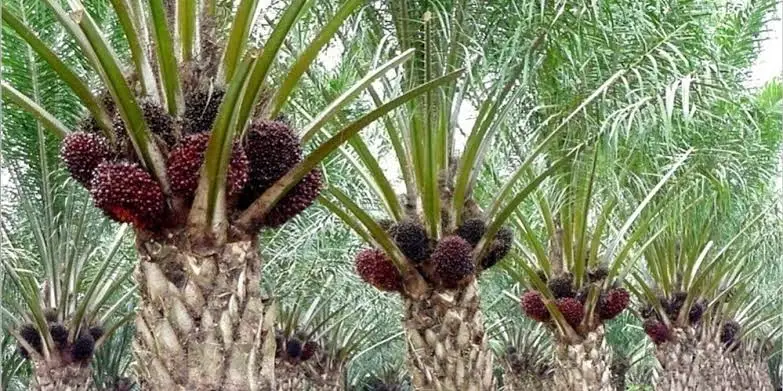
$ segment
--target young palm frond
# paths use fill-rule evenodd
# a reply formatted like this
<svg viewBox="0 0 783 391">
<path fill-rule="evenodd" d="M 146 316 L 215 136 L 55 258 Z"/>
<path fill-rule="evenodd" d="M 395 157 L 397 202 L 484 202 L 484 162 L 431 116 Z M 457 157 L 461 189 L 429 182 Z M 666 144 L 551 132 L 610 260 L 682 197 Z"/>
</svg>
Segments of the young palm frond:
<svg viewBox="0 0 783 391">
<path fill-rule="evenodd" d="M 10 9 L 3 9 L 3 23 L 21 37 L 35 55 L 43 58 L 90 112 L 79 132 L 72 132 L 43 106 L 5 81 L 2 88 L 11 101 L 32 114 L 62 140 L 61 155 L 73 178 L 89 190 L 95 203 L 110 219 L 134 225 L 141 264 L 138 280 L 142 289 L 142 310 L 136 324 L 143 387 L 166 388 L 173 386 L 252 389 L 274 387 L 273 375 L 264 369 L 273 361 L 274 341 L 270 320 L 261 298 L 256 235 L 260 229 L 278 227 L 308 207 L 320 192 L 322 173 L 316 166 L 337 147 L 372 122 L 410 100 L 458 77 L 458 72 L 416 86 L 345 125 L 303 157 L 303 145 L 372 82 L 410 58 L 413 51 L 405 51 L 384 62 L 331 102 L 302 130 L 302 140 L 292 125 L 278 118 L 299 81 L 320 52 L 361 4 L 360 0 L 347 0 L 329 16 L 287 70 L 276 67 L 279 52 L 293 26 L 311 7 L 312 1 L 294 0 L 281 12 L 262 47 L 252 47 L 254 22 L 260 1 L 245 0 L 224 19 L 213 2 L 176 1 L 176 5 L 154 0 L 142 5 L 122 0 L 110 2 L 130 53 L 129 73 L 90 10 L 78 0 L 69 1 L 67 10 L 56 1 L 46 0 L 45 4 L 91 71 L 99 74 L 101 94 L 95 94 L 81 73 Z M 203 332 L 196 338 L 180 338 L 196 328 Z M 281 83 L 272 86 L 271 79 L 279 72 Z M 212 341 L 219 336 L 223 342 L 217 347 Z M 251 352 L 261 345 L 261 356 Z M 258 325 L 265 331 L 254 333 Z"/>
<path fill-rule="evenodd" d="M 502 382 L 503 389 L 508 391 L 521 390 L 532 390 L 537 389 L 544 390 L 552 388 L 553 347 L 551 337 L 545 328 L 528 320 L 521 319 L 516 321 L 509 320 L 501 324 L 496 328 L 488 331 L 495 342 L 494 346 L 495 354 L 503 368 Z"/>
<path fill-rule="evenodd" d="M 131 345 L 133 338 L 134 329 L 129 323 L 116 331 L 106 343 L 104 349 L 97 351 L 93 360 L 93 378 L 96 389 L 102 391 L 133 391 L 138 390 L 137 384 L 131 377 L 132 364 Z"/>
</svg>

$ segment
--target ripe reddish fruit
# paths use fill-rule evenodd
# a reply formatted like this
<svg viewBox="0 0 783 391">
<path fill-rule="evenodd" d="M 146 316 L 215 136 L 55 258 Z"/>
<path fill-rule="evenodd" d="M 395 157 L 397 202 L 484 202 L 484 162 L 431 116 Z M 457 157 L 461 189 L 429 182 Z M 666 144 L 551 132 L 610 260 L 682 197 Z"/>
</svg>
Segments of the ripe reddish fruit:
<svg viewBox="0 0 783 391">
<path fill-rule="evenodd" d="M 165 203 L 164 196 L 158 182 L 153 179 L 150 174 L 134 163 L 122 162 L 117 163 L 103 162 L 95 170 L 91 185 L 91 195 L 97 207 L 115 221 L 132 224 L 138 228 L 144 229 L 156 226 L 160 221 L 164 213 Z"/>
<path fill-rule="evenodd" d="M 112 154 L 108 143 L 104 137 L 98 134 L 82 132 L 68 134 L 62 141 L 60 153 L 65 164 L 72 177 L 81 184 L 87 188 L 89 188 L 95 168 L 101 163 L 111 158 Z"/>
<path fill-rule="evenodd" d="M 402 277 L 399 271 L 383 251 L 375 249 L 365 249 L 356 254 L 355 265 L 357 274 L 366 282 L 372 285 L 382 291 L 400 291 L 402 288 Z"/>
<path fill-rule="evenodd" d="M 606 294 L 601 296 L 598 309 L 599 315 L 602 320 L 609 320 L 614 318 L 627 308 L 630 300 L 630 294 L 623 288 L 609 290 Z"/>
<path fill-rule="evenodd" d="M 170 151 L 167 162 L 167 171 L 172 191 L 179 196 L 190 199 L 194 196 L 200 177 L 201 166 L 203 165 L 204 157 L 209 141 L 210 135 L 206 133 L 198 133 L 186 137 Z M 226 180 L 226 184 L 229 196 L 239 195 L 248 179 L 248 161 L 241 146 L 237 143 L 233 148 Z"/>
<path fill-rule="evenodd" d="M 468 278 L 472 275 L 475 270 L 473 259 L 471 255 L 471 246 L 466 240 L 458 236 L 449 236 L 440 240 L 431 257 L 431 260 L 435 268 L 435 273 L 442 284 L 447 288 L 451 289 L 456 288 Z"/>
<path fill-rule="evenodd" d="M 313 357 L 318 349 L 318 344 L 314 341 L 309 341 L 304 344 L 304 345 L 302 349 L 301 358 L 302 362 L 308 360 Z"/>
<path fill-rule="evenodd" d="M 542 322 L 548 321 L 550 318 L 550 314 L 545 305 L 539 292 L 533 291 L 528 291 L 523 294 L 520 303 L 526 316 L 537 321 Z"/>
<path fill-rule="evenodd" d="M 669 340 L 670 336 L 669 330 L 664 323 L 654 319 L 648 319 L 644 321 L 643 326 L 645 333 L 650 337 L 653 342 L 657 345 L 661 344 Z"/>
<path fill-rule="evenodd" d="M 566 297 L 557 300 L 557 307 L 565 319 L 568 324 L 575 328 L 581 323 L 584 317 L 584 306 L 576 298 Z"/>
<path fill-rule="evenodd" d="M 299 139 L 293 129 L 283 122 L 262 120 L 255 121 L 249 126 L 244 140 L 243 147 L 249 161 L 249 177 L 246 192 L 241 207 L 245 208 L 257 198 L 275 182 L 299 162 L 302 158 L 302 152 Z"/>
</svg>

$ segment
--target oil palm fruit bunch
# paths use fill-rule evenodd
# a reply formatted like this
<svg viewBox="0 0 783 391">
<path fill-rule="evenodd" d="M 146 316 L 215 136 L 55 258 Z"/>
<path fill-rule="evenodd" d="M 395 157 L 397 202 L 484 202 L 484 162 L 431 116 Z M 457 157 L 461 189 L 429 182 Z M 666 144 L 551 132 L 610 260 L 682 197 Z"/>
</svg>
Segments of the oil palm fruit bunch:
<svg viewBox="0 0 783 391">
<path fill-rule="evenodd" d="M 641 255 L 639 239 L 651 218 L 640 213 L 648 206 L 649 200 L 620 207 L 613 189 L 602 187 L 593 168 L 601 154 L 595 152 L 577 155 L 559 180 L 549 182 L 547 187 L 539 190 L 541 197 L 537 203 L 538 214 L 515 220 L 515 231 L 524 232 L 520 237 L 526 248 L 535 249 L 512 259 L 511 276 L 524 287 L 519 300 L 521 309 L 527 318 L 539 323 L 554 336 L 553 386 L 557 389 L 574 389 L 599 390 L 610 389 L 612 353 L 604 339 L 605 324 L 616 318 L 627 309 L 630 302 L 630 293 L 622 279 Z M 654 195 L 682 163 L 681 158 L 646 196 Z M 615 224 L 615 220 L 622 221 L 622 230 L 613 232 L 606 230 L 606 225 Z M 541 221 L 538 227 L 531 223 L 537 220 Z"/>
<path fill-rule="evenodd" d="M 548 390 L 553 388 L 552 357 L 552 341 L 551 336 L 544 326 L 526 320 L 522 320 L 517 322 L 500 325 L 492 338 L 497 342 L 495 354 L 503 368 L 502 378 L 499 382 L 508 390 Z"/>
<path fill-rule="evenodd" d="M 3 301 L 3 319 L 16 342 L 20 358 L 31 362 L 29 390 L 65 390 L 84 391 L 91 389 L 95 355 L 117 328 L 128 322 L 132 318 L 124 311 L 133 292 L 127 286 L 127 277 L 133 268 L 117 263 L 115 254 L 128 230 L 123 227 L 113 234 L 106 225 L 80 225 L 86 220 L 99 217 L 99 213 L 81 199 L 66 196 L 75 193 L 74 184 L 66 184 L 47 194 L 34 192 L 27 186 L 20 186 L 20 200 L 36 200 L 37 207 L 22 208 L 23 218 L 8 220 L 3 232 L 5 244 L 0 255 L 4 260 L 0 270 L 6 279 Z M 23 238 L 20 233 L 34 230 L 48 239 L 34 244 Z M 72 277 L 80 278 L 90 272 L 92 283 L 73 284 Z M 46 218 L 46 211 L 53 212 L 58 216 L 50 220 Z M 108 244 L 95 237 L 104 237 L 111 240 Z"/>
<path fill-rule="evenodd" d="M 649 232 L 659 231 L 654 238 L 646 238 L 650 243 L 644 252 L 646 275 L 639 275 L 632 289 L 640 303 L 639 312 L 643 320 L 643 329 L 655 346 L 655 355 L 663 369 L 656 383 L 656 389 L 676 389 L 697 383 L 706 389 L 751 389 L 737 383 L 749 375 L 741 371 L 752 370 L 754 361 L 743 356 L 743 325 L 766 321 L 770 315 L 763 312 L 764 305 L 753 299 L 753 281 L 757 273 L 752 265 L 759 253 L 751 247 L 769 232 L 761 223 L 761 215 L 749 216 L 744 222 L 719 241 L 714 221 L 720 221 L 720 211 L 710 207 L 710 197 L 704 196 L 687 207 L 670 208 Z"/>
<path fill-rule="evenodd" d="M 278 227 L 308 208 L 319 194 L 323 180 L 318 164 L 330 153 L 369 124 L 412 99 L 436 89 L 455 78 L 457 74 L 412 84 L 407 92 L 395 93 L 370 112 L 327 131 L 331 136 L 321 137 L 337 115 L 374 81 L 411 58 L 414 50 L 403 50 L 371 71 L 344 94 L 328 103 L 300 130 L 290 121 L 278 121 L 298 83 L 318 54 L 363 3 L 359 0 L 344 1 L 322 25 L 298 26 L 306 13 L 318 12 L 304 0 L 292 0 L 282 12 L 274 11 L 274 26 L 266 40 L 250 35 L 260 2 L 251 0 L 225 10 L 214 2 L 152 0 L 134 5 L 121 1 L 110 2 L 125 40 L 120 46 L 129 48 L 130 56 L 118 56 L 93 16 L 96 10 L 76 2 L 44 0 L 45 12 L 56 18 L 57 35 L 76 42 L 65 50 L 50 46 L 11 9 L 3 11 L 3 22 L 29 45 L 32 53 L 46 61 L 88 111 L 81 127 L 73 131 L 10 83 L 2 83 L 3 95 L 36 117 L 61 141 L 61 156 L 72 177 L 89 191 L 95 205 L 114 221 L 131 224 L 137 236 L 138 272 L 134 275 L 142 291 L 136 331 L 143 336 L 135 346 L 143 384 L 152 389 L 184 387 L 215 390 L 230 389 L 275 388 L 271 373 L 260 374 L 261 368 L 275 360 L 271 355 L 260 357 L 231 348 L 236 343 L 262 343 L 252 326 L 264 320 L 257 235 L 260 229 Z M 290 31 L 304 28 L 308 36 L 301 47 L 289 48 L 301 54 L 278 57 Z M 88 88 L 85 74 L 99 75 L 96 88 Z M 192 328 L 203 331 L 199 338 L 186 338 Z M 268 321 L 262 328 L 271 334 L 274 326 Z M 77 63 L 86 65 L 86 71 L 70 66 Z M 321 143 L 310 148 L 308 143 L 317 138 Z M 165 334 L 150 331 L 163 328 L 172 332 Z M 215 345 L 217 332 L 224 337 Z M 237 304 L 243 313 L 234 313 Z"/>
<path fill-rule="evenodd" d="M 335 302 L 336 292 L 330 291 L 331 280 L 327 280 L 318 294 L 313 296 L 299 296 L 293 302 L 281 304 L 276 329 L 277 344 L 275 369 L 277 384 L 276 390 L 328 390 L 345 389 L 344 381 L 347 374 L 347 363 L 360 350 L 365 347 L 375 333 L 372 320 L 367 318 L 367 310 L 363 306 L 353 307 L 340 306 Z M 354 326 L 358 322 L 368 326 L 357 331 Z"/>
</svg>

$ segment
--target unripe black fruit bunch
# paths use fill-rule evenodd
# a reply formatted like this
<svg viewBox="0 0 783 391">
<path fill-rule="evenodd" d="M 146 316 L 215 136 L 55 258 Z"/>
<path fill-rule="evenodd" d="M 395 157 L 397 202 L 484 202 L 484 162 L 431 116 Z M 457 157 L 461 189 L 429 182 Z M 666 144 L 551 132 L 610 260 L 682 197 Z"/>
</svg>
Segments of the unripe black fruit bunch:
<svg viewBox="0 0 783 391">
<path fill-rule="evenodd" d="M 48 327 L 48 331 L 55 345 L 54 348 L 58 350 L 74 361 L 83 361 L 91 359 L 94 352 L 96 340 L 100 338 L 103 334 L 103 329 L 98 326 L 94 326 L 87 329 L 83 329 L 71 343 L 68 339 L 69 331 L 63 324 L 51 322 Z M 32 348 L 39 354 L 43 354 L 43 337 L 36 327 L 32 324 L 24 324 L 19 328 L 18 333 L 21 338 Z M 18 348 L 21 356 L 26 359 L 30 358 L 30 352 L 20 343 Z"/>
</svg>

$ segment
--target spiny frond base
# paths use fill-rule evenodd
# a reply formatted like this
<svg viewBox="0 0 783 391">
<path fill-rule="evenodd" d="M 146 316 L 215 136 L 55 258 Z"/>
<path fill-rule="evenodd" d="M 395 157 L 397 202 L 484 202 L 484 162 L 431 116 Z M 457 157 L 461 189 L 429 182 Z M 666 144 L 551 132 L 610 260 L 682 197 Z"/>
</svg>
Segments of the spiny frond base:
<svg viewBox="0 0 783 391">
<path fill-rule="evenodd" d="M 339 391 L 345 389 L 342 381 L 345 373 L 345 366 L 334 363 L 325 363 L 309 362 L 291 363 L 285 360 L 277 359 L 275 366 L 275 377 L 277 385 L 276 391 L 297 391 L 301 390 L 322 391 Z"/>
<path fill-rule="evenodd" d="M 208 252 L 188 241 L 183 232 L 163 242 L 137 240 L 137 250 L 140 258 L 135 275 L 141 295 L 136 321 L 136 338 L 133 344 L 140 373 L 139 377 L 149 383 L 140 385 L 146 390 L 243 391 L 270 391 L 275 389 L 274 373 L 275 340 L 274 329 L 275 313 L 273 303 L 265 298 L 260 291 L 260 273 L 261 267 L 256 244 L 250 240 L 230 242 Z M 197 254 L 192 248 L 201 249 Z"/>
<path fill-rule="evenodd" d="M 588 333 L 586 337 L 580 343 L 572 344 L 558 343 L 556 350 L 556 355 L 554 375 L 555 390 L 562 391 L 613 391 L 614 389 L 611 383 L 611 375 L 610 364 L 612 360 L 611 352 L 604 340 L 604 328 L 600 326 L 596 329 Z"/>
<path fill-rule="evenodd" d="M 658 346 L 655 352 L 656 357 L 664 370 L 655 385 L 655 390 L 686 391 L 711 391 L 734 390 L 743 391 L 747 390 L 772 391 L 772 385 L 767 373 L 765 363 L 759 362 L 751 353 L 744 358 L 742 352 L 724 352 L 720 345 L 710 340 L 702 341 L 695 330 L 691 328 L 687 329 L 675 328 L 672 332 L 671 340 Z"/>
<path fill-rule="evenodd" d="M 36 391 L 85 391 L 91 389 L 92 383 L 92 370 L 88 362 L 76 362 L 64 365 L 60 365 L 53 362 L 34 362 L 35 376 L 35 380 L 33 381 L 30 389 Z"/>
<path fill-rule="evenodd" d="M 486 346 L 482 312 L 480 312 L 477 284 L 474 280 L 464 288 L 457 290 L 430 293 L 420 300 L 416 300 L 406 297 L 404 326 L 407 343 L 407 363 L 415 389 L 424 391 L 445 390 L 473 390 L 477 391 L 494 390 L 493 384 L 492 355 Z"/>
</svg>

